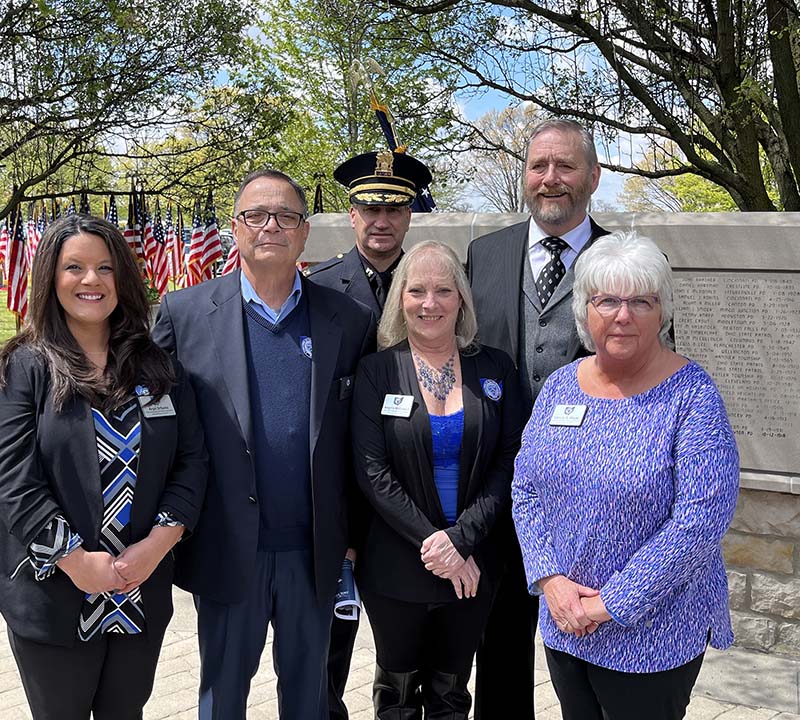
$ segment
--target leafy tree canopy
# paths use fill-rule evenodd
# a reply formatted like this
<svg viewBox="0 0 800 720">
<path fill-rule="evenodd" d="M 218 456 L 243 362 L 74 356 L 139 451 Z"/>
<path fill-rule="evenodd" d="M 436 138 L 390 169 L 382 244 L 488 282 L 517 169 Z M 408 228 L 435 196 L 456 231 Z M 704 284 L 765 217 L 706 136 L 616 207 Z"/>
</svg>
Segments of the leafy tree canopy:
<svg viewBox="0 0 800 720">
<path fill-rule="evenodd" d="M 463 89 L 481 92 L 492 89 L 535 104 L 549 114 L 574 117 L 594 130 L 611 149 L 604 167 L 653 178 L 692 174 L 722 186 L 741 210 L 800 210 L 800 18 L 796 0 L 618 0 L 387 0 L 396 10 L 394 26 L 407 28 L 420 49 L 464 73 Z M 666 147 L 672 141 L 679 151 L 674 165 L 646 170 L 613 158 L 626 142 Z M 769 182 L 774 182 L 778 198 L 770 197 Z"/>
<path fill-rule="evenodd" d="M 0 181 L 8 188 L 0 200 L 0 218 L 6 216 L 17 202 L 53 192 L 47 182 L 66 168 L 85 180 L 106 165 L 103 159 L 133 156 L 147 144 L 141 140 L 148 135 L 162 136 L 181 123 L 199 95 L 216 78 L 223 64 L 241 50 L 240 34 L 247 20 L 242 0 L 195 0 L 190 3 L 175 3 L 170 0 L 7 0 L 0 8 L 0 162 L 3 166 Z"/>
</svg>

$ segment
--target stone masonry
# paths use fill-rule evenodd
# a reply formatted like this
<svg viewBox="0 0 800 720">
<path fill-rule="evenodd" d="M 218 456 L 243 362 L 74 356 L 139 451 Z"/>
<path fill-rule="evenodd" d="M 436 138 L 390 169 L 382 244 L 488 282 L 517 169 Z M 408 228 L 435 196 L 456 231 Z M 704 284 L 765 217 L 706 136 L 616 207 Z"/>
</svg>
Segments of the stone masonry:
<svg viewBox="0 0 800 720">
<path fill-rule="evenodd" d="M 800 495 L 776 492 L 742 489 L 732 525 L 723 542 L 723 549 L 728 572 L 732 616 L 737 645 L 758 650 L 796 656 L 800 656 Z"/>
</svg>

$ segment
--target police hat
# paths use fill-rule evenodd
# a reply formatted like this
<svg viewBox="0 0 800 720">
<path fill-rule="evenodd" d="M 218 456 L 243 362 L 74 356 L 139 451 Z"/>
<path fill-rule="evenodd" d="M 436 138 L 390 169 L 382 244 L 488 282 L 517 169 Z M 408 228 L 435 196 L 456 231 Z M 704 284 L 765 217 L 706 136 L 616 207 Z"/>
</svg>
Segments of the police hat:
<svg viewBox="0 0 800 720">
<path fill-rule="evenodd" d="M 412 203 L 419 188 L 429 185 L 432 179 L 429 169 L 420 161 L 402 152 L 385 151 L 371 152 L 356 156 L 342 163 L 334 172 L 334 179 L 349 189 L 350 203 L 364 205 L 383 205 L 404 206 Z"/>
</svg>

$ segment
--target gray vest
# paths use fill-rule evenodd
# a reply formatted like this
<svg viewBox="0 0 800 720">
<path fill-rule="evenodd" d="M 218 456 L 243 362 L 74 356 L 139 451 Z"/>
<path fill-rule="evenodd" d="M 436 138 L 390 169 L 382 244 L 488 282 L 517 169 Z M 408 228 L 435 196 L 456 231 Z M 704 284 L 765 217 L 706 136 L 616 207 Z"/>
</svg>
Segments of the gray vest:
<svg viewBox="0 0 800 720">
<path fill-rule="evenodd" d="M 568 269 L 544 311 L 542 312 L 527 254 L 523 257 L 523 273 L 522 290 L 520 294 L 519 351 L 518 366 L 523 396 L 531 408 L 546 379 L 552 372 L 574 360 L 574 349 L 577 333 L 572 311 L 572 288 L 574 276 L 572 268 Z"/>
</svg>

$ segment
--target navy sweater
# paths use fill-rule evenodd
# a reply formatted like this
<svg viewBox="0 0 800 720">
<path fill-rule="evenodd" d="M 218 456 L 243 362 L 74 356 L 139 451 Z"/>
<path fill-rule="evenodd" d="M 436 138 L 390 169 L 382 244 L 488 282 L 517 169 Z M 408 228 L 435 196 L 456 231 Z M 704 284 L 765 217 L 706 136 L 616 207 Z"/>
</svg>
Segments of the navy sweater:
<svg viewBox="0 0 800 720">
<path fill-rule="evenodd" d="M 254 454 L 257 493 L 260 509 L 259 549 L 273 551 L 311 548 L 313 519 L 311 487 L 309 434 L 311 379 L 311 348 L 309 314 L 306 300 L 304 295 L 295 309 L 277 324 L 273 324 L 258 313 L 249 303 L 244 305 L 246 350 L 252 421 L 255 441 Z"/>
</svg>

